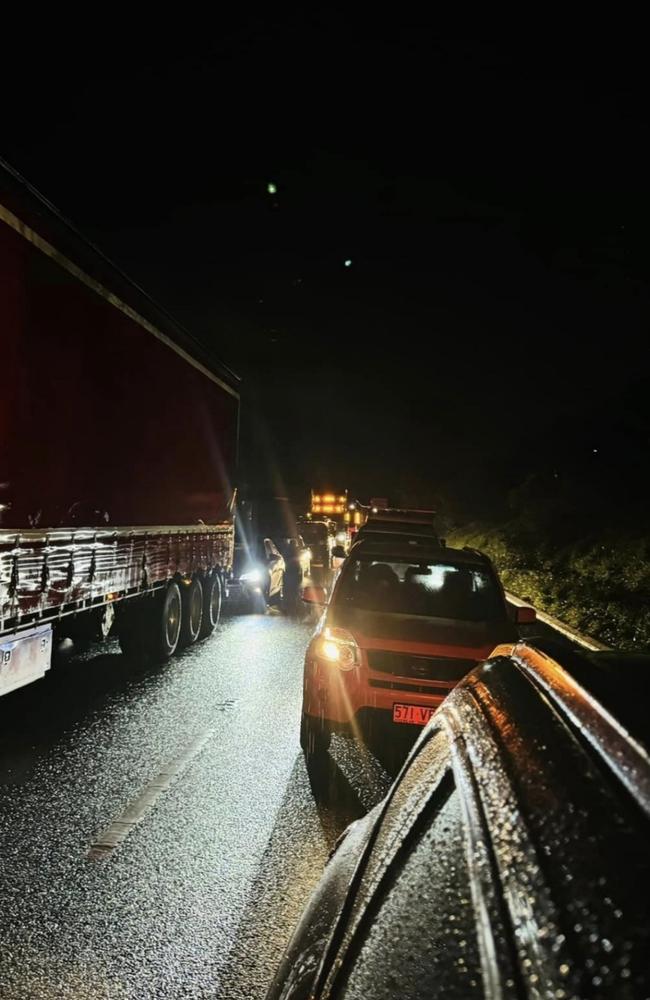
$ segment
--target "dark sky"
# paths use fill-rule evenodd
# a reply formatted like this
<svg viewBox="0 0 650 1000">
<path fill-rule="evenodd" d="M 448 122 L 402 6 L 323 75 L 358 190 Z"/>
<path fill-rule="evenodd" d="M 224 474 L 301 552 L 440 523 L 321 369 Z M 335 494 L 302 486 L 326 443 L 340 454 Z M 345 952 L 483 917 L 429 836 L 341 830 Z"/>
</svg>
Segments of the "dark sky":
<svg viewBox="0 0 650 1000">
<path fill-rule="evenodd" d="M 476 37 L 440 33 L 432 21 L 359 19 L 324 8 L 320 12 L 174 27 L 158 34 L 96 30 L 86 38 L 44 39 L 3 65 L 3 154 L 138 281 L 244 376 L 243 415 L 244 474 L 253 482 L 272 478 L 294 492 L 326 482 L 360 493 L 419 499 L 440 494 L 453 482 L 501 489 L 515 479 L 523 442 L 547 433 L 556 416 L 565 420 L 609 399 L 645 370 L 647 358 L 648 126 L 643 52 L 628 35 L 549 29 Z"/>
</svg>

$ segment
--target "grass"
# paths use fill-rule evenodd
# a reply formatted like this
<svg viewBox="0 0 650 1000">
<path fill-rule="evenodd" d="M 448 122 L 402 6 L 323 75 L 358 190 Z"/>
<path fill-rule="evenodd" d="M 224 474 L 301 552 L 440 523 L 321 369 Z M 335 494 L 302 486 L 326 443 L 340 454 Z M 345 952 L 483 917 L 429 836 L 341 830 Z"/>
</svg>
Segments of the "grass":
<svg viewBox="0 0 650 1000">
<path fill-rule="evenodd" d="M 481 549 L 493 559 L 506 588 L 522 598 L 529 599 L 534 606 L 611 646 L 640 650 L 650 646 L 650 542 L 633 530 L 622 536 L 614 531 L 553 546 L 537 540 L 534 532 L 514 520 L 497 527 L 475 524 L 449 533 L 448 542 L 455 546 L 469 545 Z"/>
</svg>

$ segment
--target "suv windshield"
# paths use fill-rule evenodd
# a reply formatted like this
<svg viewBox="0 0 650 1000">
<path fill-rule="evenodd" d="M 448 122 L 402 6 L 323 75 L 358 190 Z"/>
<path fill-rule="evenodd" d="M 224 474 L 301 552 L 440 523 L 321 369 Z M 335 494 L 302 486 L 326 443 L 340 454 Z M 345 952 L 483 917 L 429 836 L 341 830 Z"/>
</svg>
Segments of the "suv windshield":
<svg viewBox="0 0 650 1000">
<path fill-rule="evenodd" d="M 476 622 L 504 618 L 504 605 L 499 589 L 492 575 L 482 567 L 435 562 L 415 563 L 396 561 L 375 561 L 368 559 L 350 560 L 344 570 L 336 594 L 337 606 L 391 614 L 401 614 Z"/>
</svg>

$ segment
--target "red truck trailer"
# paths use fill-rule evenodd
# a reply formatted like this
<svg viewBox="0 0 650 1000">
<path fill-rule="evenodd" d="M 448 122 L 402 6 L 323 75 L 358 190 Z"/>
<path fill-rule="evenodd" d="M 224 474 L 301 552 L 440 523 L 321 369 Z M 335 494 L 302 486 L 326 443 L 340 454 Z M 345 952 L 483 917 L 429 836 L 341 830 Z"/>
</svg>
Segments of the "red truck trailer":
<svg viewBox="0 0 650 1000">
<path fill-rule="evenodd" d="M 53 640 L 58 636 L 117 636 L 125 653 L 165 659 L 182 646 L 210 633 L 217 623 L 234 553 L 233 513 L 239 401 L 238 379 L 86 241 L 12 169 L 0 161 L 0 695 L 41 677 L 49 667 Z"/>
</svg>

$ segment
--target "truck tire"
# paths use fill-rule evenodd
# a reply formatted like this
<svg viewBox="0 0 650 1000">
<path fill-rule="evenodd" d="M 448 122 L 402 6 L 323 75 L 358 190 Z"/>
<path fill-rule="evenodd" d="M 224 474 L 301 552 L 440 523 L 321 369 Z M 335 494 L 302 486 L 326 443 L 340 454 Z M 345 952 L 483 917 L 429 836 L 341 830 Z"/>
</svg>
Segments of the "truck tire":
<svg viewBox="0 0 650 1000">
<path fill-rule="evenodd" d="M 174 582 L 170 582 L 161 597 L 156 599 L 150 624 L 147 629 L 147 645 L 150 656 L 156 662 L 163 662 L 171 658 L 178 646 L 182 627 L 182 600 L 179 586 Z"/>
<path fill-rule="evenodd" d="M 213 633 L 219 623 L 221 614 L 222 600 L 222 589 L 219 574 L 215 572 L 206 578 L 203 587 L 203 613 L 199 638 L 202 639 L 207 637 Z"/>
<path fill-rule="evenodd" d="M 323 757 L 329 748 L 331 740 L 331 730 L 325 721 L 308 715 L 303 712 L 301 716 L 300 739 L 300 744 L 307 762 Z"/>
<path fill-rule="evenodd" d="M 182 603 L 182 610 L 179 641 L 181 647 L 189 646 L 197 640 L 200 634 L 204 610 L 204 598 L 203 587 L 199 578 L 194 577 L 188 586 L 183 586 L 181 593 Z"/>
<path fill-rule="evenodd" d="M 174 654 L 178 645 L 182 618 L 182 602 L 179 588 L 176 583 L 170 582 L 165 589 L 154 596 L 134 601 L 123 614 L 119 630 L 119 640 L 122 653 L 129 659 L 148 662 L 164 662 Z"/>
</svg>

